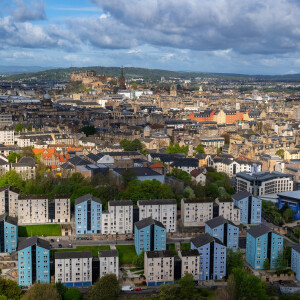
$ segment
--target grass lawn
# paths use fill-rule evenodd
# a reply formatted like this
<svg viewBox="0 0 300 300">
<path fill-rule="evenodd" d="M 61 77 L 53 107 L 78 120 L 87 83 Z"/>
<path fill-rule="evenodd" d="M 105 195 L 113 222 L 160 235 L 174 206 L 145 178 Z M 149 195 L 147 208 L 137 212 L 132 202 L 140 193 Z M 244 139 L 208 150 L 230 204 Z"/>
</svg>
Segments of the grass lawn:
<svg viewBox="0 0 300 300">
<path fill-rule="evenodd" d="M 196 295 L 202 298 L 207 299 L 212 299 L 214 297 L 215 293 L 215 292 L 208 289 L 202 288 L 201 289 L 197 289 L 196 291 Z"/>
<path fill-rule="evenodd" d="M 119 261 L 120 265 L 125 264 L 132 264 L 133 261 L 135 257 L 137 257 L 136 251 L 135 250 L 135 246 L 133 245 L 117 245 L 116 247 L 119 253 Z"/>
<path fill-rule="evenodd" d="M 181 243 L 180 245 L 180 249 L 183 250 L 189 250 L 190 248 L 190 243 Z M 177 251 L 175 249 L 175 244 L 168 244 L 167 247 L 167 249 L 171 251 L 176 255 L 177 255 Z"/>
<path fill-rule="evenodd" d="M 94 258 L 98 256 L 98 251 L 103 250 L 110 250 L 110 246 L 106 245 L 108 246 L 78 246 L 75 248 L 61 249 L 57 249 L 51 250 L 52 255 L 56 252 L 62 252 L 79 251 L 91 251 Z"/>
<path fill-rule="evenodd" d="M 19 237 L 29 237 L 37 235 L 40 236 L 61 236 L 61 226 L 58 224 L 48 224 L 46 225 L 31 225 L 19 226 L 18 229 Z"/>
</svg>

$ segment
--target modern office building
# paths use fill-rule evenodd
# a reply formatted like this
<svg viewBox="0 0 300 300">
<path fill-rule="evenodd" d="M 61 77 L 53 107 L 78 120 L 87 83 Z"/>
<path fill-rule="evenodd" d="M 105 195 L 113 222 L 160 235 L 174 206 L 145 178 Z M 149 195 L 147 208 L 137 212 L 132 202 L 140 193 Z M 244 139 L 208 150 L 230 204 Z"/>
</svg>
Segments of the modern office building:
<svg viewBox="0 0 300 300">
<path fill-rule="evenodd" d="M 251 265 L 252 268 L 257 269 L 264 269 L 263 264 L 268 257 L 270 264 L 270 269 L 276 268 L 278 257 L 283 251 L 283 237 L 273 232 L 272 229 L 263 224 L 251 228 L 247 231 L 246 240 L 246 259 L 247 263 Z"/>
<path fill-rule="evenodd" d="M 181 200 L 181 219 L 184 227 L 203 226 L 205 225 L 205 222 L 213 218 L 213 204 L 214 204 L 213 200 L 209 198 L 203 199 L 187 199 L 187 198 Z"/>
<path fill-rule="evenodd" d="M 174 252 L 166 250 L 164 251 L 149 251 L 145 252 L 144 257 L 144 273 L 146 280 L 147 286 L 159 286 L 163 284 L 172 284 L 174 281 Z"/>
<path fill-rule="evenodd" d="M 220 216 L 210 220 L 205 223 L 205 232 L 210 234 L 211 236 L 220 240 L 227 248 L 231 248 L 235 250 L 238 249 L 239 237 L 239 227 L 237 226 L 232 222 L 228 220 L 221 216 Z"/>
<path fill-rule="evenodd" d="M 161 199 L 157 200 L 139 200 L 137 203 L 139 210 L 139 219 L 141 220 L 146 218 L 151 217 L 156 220 L 161 222 L 166 228 L 167 232 L 176 232 L 177 210 L 177 203 L 175 199 Z"/>
<path fill-rule="evenodd" d="M 300 244 L 297 244 L 292 247 L 291 258 L 291 269 L 295 272 L 297 281 L 300 281 Z"/>
<path fill-rule="evenodd" d="M 289 191 L 293 191 L 293 177 L 291 174 L 287 174 L 275 171 L 274 172 L 264 171 L 262 172 L 253 173 L 245 172 L 241 172 L 236 174 L 236 188 L 237 192 L 243 191 L 247 191 L 256 197 L 268 194 L 275 194 Z"/>
<path fill-rule="evenodd" d="M 292 191 L 278 194 L 278 208 L 280 209 L 286 204 L 292 209 L 294 214 L 293 217 L 295 219 L 300 220 L 300 191 L 298 190 L 296 191 Z"/>
<path fill-rule="evenodd" d="M 118 250 L 102 250 L 98 252 L 98 253 L 100 268 L 100 278 L 105 275 L 108 274 L 115 274 L 118 279 L 119 277 L 119 259 Z"/>
<path fill-rule="evenodd" d="M 162 223 L 153 219 L 150 217 L 139 221 L 135 223 L 134 228 L 134 232 L 135 248 L 138 255 L 143 251 L 155 251 L 166 250 L 166 229 Z"/>
<path fill-rule="evenodd" d="M 180 250 L 178 251 L 178 255 L 181 260 L 181 278 L 185 276 L 186 272 L 192 275 L 195 282 L 199 280 L 199 276 L 200 256 L 197 250 L 196 249 L 192 250 L 191 249 L 189 250 Z"/>
<path fill-rule="evenodd" d="M 17 218 L 12 217 L 5 214 L 1 215 L 0 216 L 0 252 L 13 252 L 17 250 L 18 236 L 18 231 Z"/>
<path fill-rule="evenodd" d="M 57 223 L 66 223 L 70 222 L 71 215 L 70 206 L 70 200 L 69 196 L 63 196 L 57 195 L 53 200 L 48 199 L 45 195 L 20 195 L 18 199 L 18 224 L 34 224 Z"/>
<path fill-rule="evenodd" d="M 73 252 L 55 252 L 55 282 L 59 282 L 63 283 L 67 287 L 87 287 L 92 285 L 92 259 L 93 259 L 91 251 L 75 251 Z"/>
<path fill-rule="evenodd" d="M 223 278 L 226 274 L 226 247 L 219 239 L 212 237 L 209 233 L 205 233 L 196 237 L 191 240 L 191 249 L 196 249 L 200 255 L 199 268 L 199 280 L 218 280 Z"/>
<path fill-rule="evenodd" d="M 18 284 L 21 286 L 29 286 L 36 282 L 46 283 L 50 283 L 50 245 L 48 241 L 39 238 L 37 236 L 26 239 L 20 242 L 18 248 Z"/>
<path fill-rule="evenodd" d="M 102 221 L 102 204 L 101 200 L 95 197 L 90 194 L 85 195 L 75 199 L 75 226 L 77 235 L 84 234 L 90 234 L 101 233 Z"/>
<path fill-rule="evenodd" d="M 262 203 L 261 199 L 256 198 L 258 197 L 253 196 L 247 191 L 241 191 L 231 196 L 234 202 L 234 205 L 240 209 L 240 222 L 243 224 L 251 224 L 256 225 L 261 223 Z"/>
</svg>

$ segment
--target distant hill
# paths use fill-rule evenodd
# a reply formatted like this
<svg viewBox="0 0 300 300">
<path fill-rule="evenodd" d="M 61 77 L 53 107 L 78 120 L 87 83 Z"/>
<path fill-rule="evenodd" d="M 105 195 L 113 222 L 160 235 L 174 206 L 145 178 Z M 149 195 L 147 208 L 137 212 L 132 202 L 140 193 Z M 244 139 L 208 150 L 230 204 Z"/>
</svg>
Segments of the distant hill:
<svg viewBox="0 0 300 300">
<path fill-rule="evenodd" d="M 3 75 L 10 74 L 17 74 L 24 73 L 37 72 L 47 70 L 52 68 L 48 67 L 30 66 L 0 66 L 0 74 L 5 74 Z"/>
<path fill-rule="evenodd" d="M 241 80 L 246 81 L 250 80 L 273 81 L 300 81 L 300 74 L 280 75 L 275 76 L 261 75 L 244 75 L 240 74 L 218 73 L 185 72 L 180 72 L 156 69 L 152 69 L 128 67 L 129 68 L 124 68 L 124 74 L 126 78 L 142 78 L 145 80 L 160 80 L 161 76 L 167 79 L 174 78 L 188 79 L 197 77 L 206 78 L 211 77 L 226 80 Z M 5 77 L 6 80 L 44 81 L 69 81 L 70 74 L 74 71 L 81 71 L 94 70 L 96 73 L 119 77 L 121 72 L 121 67 L 116 67 L 89 66 L 89 67 L 56 68 L 45 70 L 42 67 L 5 67 L 11 71 L 5 74 L 12 74 Z M 0 66 L 0 74 L 5 68 Z M 31 69 L 27 72 L 26 68 Z"/>
</svg>

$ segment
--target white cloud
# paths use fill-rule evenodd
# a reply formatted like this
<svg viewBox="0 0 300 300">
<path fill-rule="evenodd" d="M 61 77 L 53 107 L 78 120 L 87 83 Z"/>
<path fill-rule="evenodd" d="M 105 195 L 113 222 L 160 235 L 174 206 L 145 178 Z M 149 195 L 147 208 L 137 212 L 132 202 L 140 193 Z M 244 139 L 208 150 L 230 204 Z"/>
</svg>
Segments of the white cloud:
<svg viewBox="0 0 300 300">
<path fill-rule="evenodd" d="M 27 3 L 23 0 L 14 0 L 15 8 L 12 12 L 12 15 L 16 21 L 23 21 L 21 22 L 32 20 L 44 20 L 46 19 L 46 15 L 43 1 L 39 1 L 35 0 L 28 3 Z"/>
</svg>

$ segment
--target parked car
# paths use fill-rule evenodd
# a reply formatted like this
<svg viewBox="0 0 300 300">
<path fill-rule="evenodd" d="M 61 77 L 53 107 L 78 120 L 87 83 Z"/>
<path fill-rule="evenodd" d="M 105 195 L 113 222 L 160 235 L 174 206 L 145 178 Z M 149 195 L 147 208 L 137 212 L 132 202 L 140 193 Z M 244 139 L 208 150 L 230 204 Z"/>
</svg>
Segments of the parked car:
<svg viewBox="0 0 300 300">
<path fill-rule="evenodd" d="M 143 289 L 141 287 L 137 287 L 136 286 L 135 291 L 141 291 Z"/>
<path fill-rule="evenodd" d="M 54 239 L 51 239 L 50 242 L 53 243 L 54 243 Z"/>
<path fill-rule="evenodd" d="M 49 248 L 52 249 L 53 248 L 52 244 L 49 244 Z"/>
<path fill-rule="evenodd" d="M 58 248 L 62 248 L 62 244 L 60 244 L 59 243 Z"/>
<path fill-rule="evenodd" d="M 57 238 L 57 242 L 61 241 L 59 240 L 61 239 Z"/>
<path fill-rule="evenodd" d="M 70 244 L 69 243 L 68 248 L 73 248 L 73 246 L 74 245 Z"/>
<path fill-rule="evenodd" d="M 128 241 L 132 241 L 133 239 L 134 238 L 126 237 L 126 239 L 124 240 Z"/>
<path fill-rule="evenodd" d="M 133 287 L 130 286 L 130 285 L 126 285 L 121 287 L 123 288 L 120 290 L 125 291 L 133 291 L 134 290 Z"/>
</svg>

